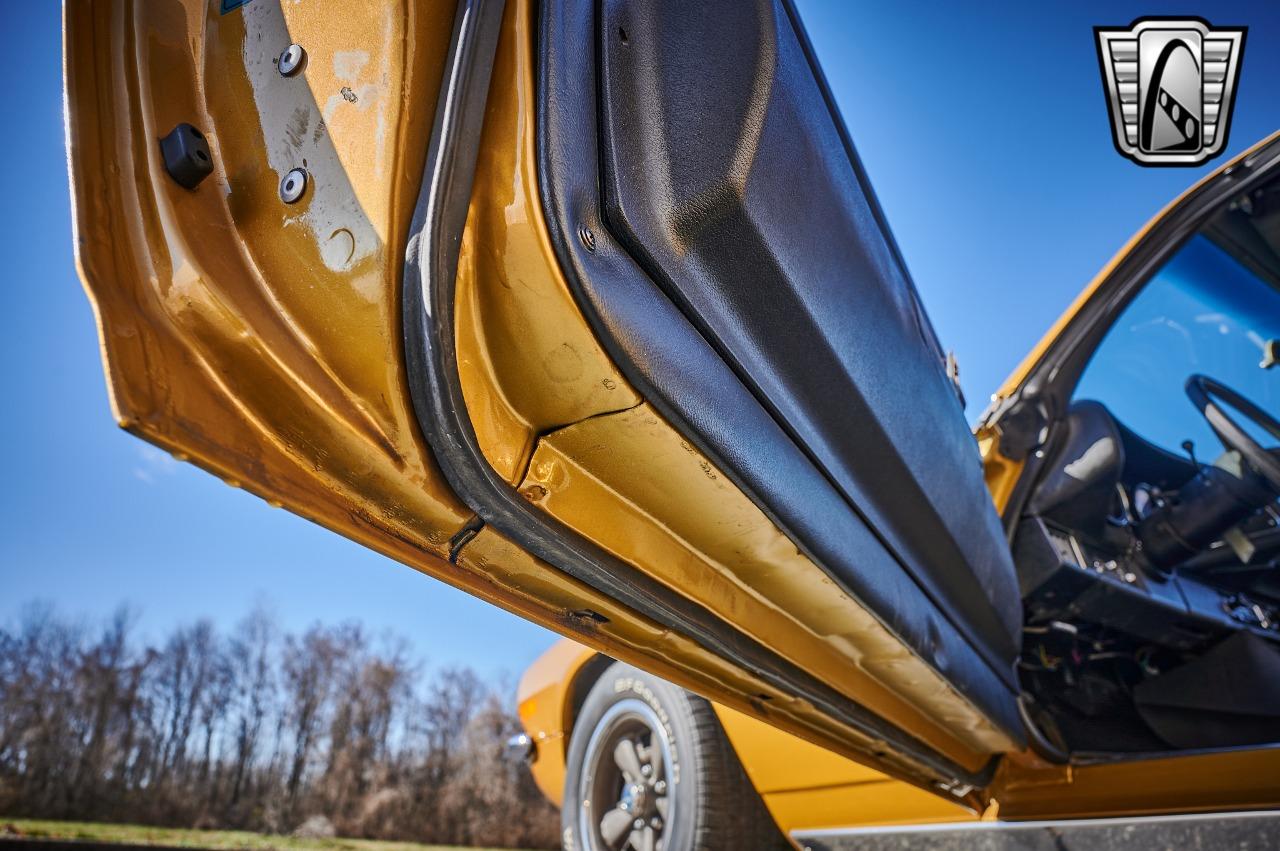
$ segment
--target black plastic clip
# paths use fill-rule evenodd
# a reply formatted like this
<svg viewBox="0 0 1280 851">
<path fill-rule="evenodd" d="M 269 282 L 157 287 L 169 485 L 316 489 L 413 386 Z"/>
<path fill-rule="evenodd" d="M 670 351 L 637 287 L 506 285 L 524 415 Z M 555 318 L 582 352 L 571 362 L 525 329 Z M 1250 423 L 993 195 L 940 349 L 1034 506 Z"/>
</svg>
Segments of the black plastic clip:
<svg viewBox="0 0 1280 851">
<path fill-rule="evenodd" d="M 180 185 L 188 189 L 193 189 L 213 171 L 213 163 L 206 138 L 199 130 L 189 123 L 180 123 L 159 141 L 166 171 Z"/>
</svg>

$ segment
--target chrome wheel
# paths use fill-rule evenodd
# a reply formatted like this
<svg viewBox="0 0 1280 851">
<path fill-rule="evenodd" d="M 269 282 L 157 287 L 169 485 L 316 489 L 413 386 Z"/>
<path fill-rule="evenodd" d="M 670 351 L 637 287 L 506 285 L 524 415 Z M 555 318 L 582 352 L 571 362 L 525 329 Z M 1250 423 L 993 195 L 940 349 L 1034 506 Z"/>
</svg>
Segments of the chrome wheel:
<svg viewBox="0 0 1280 851">
<path fill-rule="evenodd" d="M 586 839 L 590 851 L 663 851 L 667 828 L 674 817 L 674 796 L 669 794 L 669 768 L 672 764 L 671 745 L 665 728 L 651 707 L 639 699 L 629 698 L 612 705 L 597 725 L 588 743 L 579 788 L 580 811 L 579 834 Z"/>
</svg>

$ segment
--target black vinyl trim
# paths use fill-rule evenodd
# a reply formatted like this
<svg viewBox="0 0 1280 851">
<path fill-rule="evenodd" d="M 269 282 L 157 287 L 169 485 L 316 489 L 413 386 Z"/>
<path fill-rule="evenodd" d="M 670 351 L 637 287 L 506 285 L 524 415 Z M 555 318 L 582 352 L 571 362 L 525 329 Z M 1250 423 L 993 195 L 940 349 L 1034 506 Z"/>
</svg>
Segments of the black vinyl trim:
<svg viewBox="0 0 1280 851">
<path fill-rule="evenodd" d="M 904 270 L 908 268 L 906 262 L 855 147 L 842 114 L 803 22 L 792 0 L 783 0 L 783 5 L 826 104 L 864 196 L 898 266 Z M 934 352 L 940 364 L 944 364 L 946 356 L 935 329 L 924 310 L 912 277 L 908 273 L 906 280 L 910 288 L 919 330 L 926 343 Z"/>
<path fill-rule="evenodd" d="M 833 225 L 828 229 L 813 208 L 803 210 L 782 197 L 765 203 L 729 202 L 714 192 L 703 194 L 698 216 L 712 232 L 750 208 L 770 208 L 782 218 L 805 222 L 789 231 L 778 228 L 773 245 L 743 220 L 717 258 L 701 251 L 699 237 L 673 238 L 683 245 L 663 244 L 667 234 L 689 227 L 663 218 L 664 198 L 637 167 L 636 150 L 622 140 L 645 130 L 635 125 L 636 113 L 662 108 L 644 105 L 637 95 L 659 98 L 641 83 L 639 92 L 626 90 L 620 79 L 660 76 L 669 62 L 692 61 L 706 66 L 706 79 L 686 85 L 690 98 L 705 97 L 724 85 L 714 60 L 699 54 L 716 52 L 725 45 L 708 46 L 702 37 L 686 41 L 693 54 L 664 52 L 664 61 L 629 59 L 639 45 L 610 50 L 616 40 L 614 32 L 635 28 L 642 18 L 659 19 L 676 11 L 655 3 L 603 2 L 596 61 L 600 88 L 599 125 L 603 219 L 608 232 L 680 312 L 808 462 L 826 480 L 890 559 L 878 560 L 903 572 L 927 600 L 934 619 L 947 621 L 952 629 L 937 629 L 925 622 L 901 633 L 910 644 L 913 635 L 925 638 L 912 646 L 930 665 L 955 652 L 946 633 L 957 632 L 1013 691 L 1017 685 L 1013 670 L 1021 612 L 1007 546 L 998 542 L 996 526 L 949 524 L 944 519 L 964 510 L 972 521 L 971 500 L 985 502 L 988 493 L 974 462 L 967 478 L 972 490 L 957 498 L 959 481 L 940 474 L 928 484 L 899 468 L 895 479 L 858 478 L 870 474 L 872 465 L 860 462 L 851 435 L 860 434 L 863 447 L 878 440 L 891 442 L 882 455 L 899 458 L 892 433 L 877 428 L 874 411 L 880 402 L 907 395 L 893 388 L 893 373 L 880 373 L 866 387 L 858 387 L 841 364 L 839 350 L 823 348 L 824 322 L 811 320 L 786 299 L 838 269 L 851 289 L 859 279 L 872 290 L 903 288 L 907 307 L 904 327 L 882 326 L 864 323 L 863 334 L 884 333 L 884 348 L 922 349 L 925 370 L 913 370 L 909 358 L 897 362 L 905 375 L 927 379 L 931 372 L 944 392 L 930 394 L 931 386 L 917 386 L 909 415 L 929 422 L 945 418 L 959 425 L 964 450 L 977 462 L 978 454 L 919 298 L 849 137 L 797 18 L 785 1 L 764 0 L 778 16 L 776 34 L 762 38 L 775 55 L 777 91 L 795 92 L 786 82 L 798 67 L 815 82 L 812 106 L 821 130 L 803 124 L 793 127 L 793 134 L 817 139 L 831 131 L 843 163 L 832 163 L 833 173 L 819 176 L 818 181 L 842 185 L 841 165 L 850 169 L 850 190 L 865 207 L 875 226 L 854 234 L 834 222 L 851 223 L 840 206 L 824 210 Z M 843 557 L 826 560 L 824 568 L 875 611 L 880 603 L 895 606 L 902 598 L 867 591 L 885 578 L 872 566 L 864 548 L 843 547 Z M 751 61 L 750 35 L 730 10 L 751 8 L 752 3 L 735 0 L 710 17 L 718 21 L 717 37 L 742 45 L 743 53 L 726 64 L 760 69 L 772 63 Z M 704 419 L 738 417 L 742 408 L 717 404 L 715 392 L 683 397 L 674 385 L 654 382 L 668 390 L 673 409 L 702 412 Z M 757 285 L 715 290 L 717 274 L 698 271 L 709 267 L 726 274 L 741 253 L 759 260 Z M 859 253 L 841 254 L 836 246 L 864 241 L 869 246 L 884 243 L 885 262 L 901 274 L 878 277 L 875 264 L 858 267 Z M 736 128 L 722 123 L 724 116 L 702 112 L 695 132 L 705 137 L 698 148 L 716 149 L 716 139 L 731 139 Z M 823 315 L 847 312 L 848 321 L 856 323 L 861 307 L 874 312 L 873 297 L 862 304 L 825 304 L 818 292 L 806 306 Z M 975 542 L 992 533 L 995 552 L 964 548 L 947 538 L 947 529 Z M 794 272 L 797 290 L 781 284 L 782 267 L 826 256 L 830 259 Z M 797 196 L 830 198 L 802 181 L 815 173 L 800 168 L 791 187 Z M 651 20 L 642 35 L 633 29 L 632 41 L 675 43 L 672 33 L 654 34 Z M 595 285 L 606 314 L 610 312 L 611 281 L 606 277 Z M 749 326 L 751 339 L 772 341 L 768 356 L 738 338 Z M 693 174 L 683 170 L 680 175 L 695 182 L 716 170 L 714 159 Z M 766 316 L 769 308 L 777 309 L 776 316 L 752 325 L 731 313 Z M 769 476 L 757 502 L 779 501 Z M 752 458 L 738 457 L 739 479 L 750 479 Z M 1007 569 L 1007 585 L 997 586 L 1001 556 Z M 715 100 L 731 101 L 736 93 L 731 84 Z M 743 196 L 762 197 L 761 187 L 749 184 Z M 827 384 L 827 395 L 806 395 L 819 383 Z M 795 142 L 797 160 L 805 159 L 806 142 Z M 834 542 L 842 536 L 836 527 L 827 527 L 826 536 Z M 964 580 L 966 559 L 980 569 Z M 762 158 L 779 152 L 762 141 Z M 699 261 L 682 265 L 683 254 L 698 255 Z M 813 335 L 812 348 L 794 343 Z M 684 158 L 671 153 L 663 159 L 673 162 Z M 676 29 L 697 23 L 682 21 L 671 26 Z M 794 246 L 801 240 L 810 243 L 800 252 Z M 809 501 L 808 494 L 799 494 L 801 507 Z M 740 265 L 732 272 L 752 274 Z M 894 493 L 892 508 L 883 500 Z M 667 338 L 659 343 L 675 351 Z M 783 46 L 794 41 L 795 52 Z M 692 346 L 682 352 L 696 354 Z"/>
<path fill-rule="evenodd" d="M 489 83 L 505 0 L 461 0 L 456 17 L 446 73 L 442 83 L 421 189 L 410 232 L 404 271 L 403 301 L 405 354 L 410 394 L 421 430 L 450 486 L 481 519 L 543 561 L 635 611 L 689 637 L 714 654 L 735 662 L 774 688 L 808 702 L 824 714 L 860 731 L 885 749 L 921 766 L 920 776 L 957 789 L 989 784 L 998 756 L 976 772 L 969 771 L 878 716 L 874 715 L 715 616 L 615 557 L 558 520 L 531 505 L 492 469 L 480 448 L 465 403 L 457 370 L 454 330 L 454 289 L 460 243 L 467 217 Z M 453 559 L 469 538 L 459 538 L 452 554 Z"/>
<path fill-rule="evenodd" d="M 866 606 L 893 633 L 1020 745 L 1026 740 L 1016 705 L 1016 679 L 1011 661 L 1000 667 L 983 656 L 904 568 L 833 483 L 796 442 L 631 251 L 606 220 L 601 187 L 606 175 L 599 149 L 599 40 L 596 32 L 601 0 L 544 0 L 539 50 L 538 154 L 541 195 L 553 245 L 578 304 L 616 365 L 641 394 L 755 503 L 839 587 Z M 836 116 L 842 142 L 881 227 L 890 234 L 842 123 Z M 923 341 L 937 352 L 937 342 L 912 289 L 916 320 Z M 829 108 L 835 104 L 816 69 Z M 798 20 L 789 2 L 783 2 L 793 22 Z M 890 235 L 889 242 L 895 258 L 902 259 Z M 811 46 L 801 41 L 812 63 Z"/>
</svg>

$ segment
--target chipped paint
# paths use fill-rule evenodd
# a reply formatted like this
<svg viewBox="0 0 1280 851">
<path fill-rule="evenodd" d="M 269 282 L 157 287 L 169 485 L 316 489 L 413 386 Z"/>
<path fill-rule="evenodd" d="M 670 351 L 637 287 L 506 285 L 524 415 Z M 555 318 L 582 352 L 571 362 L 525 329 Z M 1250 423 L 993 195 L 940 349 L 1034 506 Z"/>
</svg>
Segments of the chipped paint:
<svg viewBox="0 0 1280 851">
<path fill-rule="evenodd" d="M 291 42 L 282 9 L 275 3 L 256 3 L 245 7 L 244 63 L 259 115 L 268 162 L 280 181 L 294 167 L 306 167 L 312 184 L 299 205 L 300 212 L 286 221 L 304 225 L 312 235 L 319 258 L 330 271 L 345 272 L 380 250 L 384 242 L 359 200 L 335 143 L 346 130 L 339 109 L 330 106 L 331 97 L 322 114 L 313 91 L 320 58 L 312 50 L 307 70 L 292 78 L 281 77 L 277 67 L 278 45 Z M 369 64 L 369 55 L 364 51 L 335 52 L 332 66 L 354 80 Z M 376 101 L 377 85 L 362 86 L 368 91 L 366 110 Z M 346 105 L 339 94 L 338 102 Z M 362 132 L 353 126 L 351 132 Z"/>
<path fill-rule="evenodd" d="M 351 51 L 339 51 L 334 53 L 333 64 L 334 74 L 338 79 L 348 83 L 357 82 L 360 74 L 369 61 L 369 53 L 364 50 L 355 50 Z"/>
</svg>

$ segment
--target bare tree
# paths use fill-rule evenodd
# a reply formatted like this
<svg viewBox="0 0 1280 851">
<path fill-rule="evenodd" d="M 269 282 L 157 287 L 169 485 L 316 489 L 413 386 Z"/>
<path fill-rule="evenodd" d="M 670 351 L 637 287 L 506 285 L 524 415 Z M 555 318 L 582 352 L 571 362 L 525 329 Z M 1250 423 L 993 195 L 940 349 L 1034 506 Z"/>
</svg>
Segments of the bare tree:
<svg viewBox="0 0 1280 851">
<path fill-rule="evenodd" d="M 299 635 L 282 635 L 266 609 L 256 608 L 224 639 L 208 620 L 178 627 L 156 646 L 133 641 L 129 609 L 122 607 L 96 631 L 57 615 L 49 605 L 26 606 L 16 624 L 0 629 L 0 812 L 13 815 L 142 821 L 155 824 L 284 831 L 321 816 L 345 835 L 420 841 L 534 847 L 554 847 L 558 822 L 554 809 L 540 797 L 526 768 L 503 760 L 500 744 L 518 723 L 496 692 L 468 668 L 445 668 L 428 677 L 403 640 L 390 636 L 374 641 L 359 624 L 315 625 Z"/>
<path fill-rule="evenodd" d="M 292 743 L 292 748 L 286 784 L 287 812 L 290 816 L 296 815 L 302 783 L 318 749 L 325 711 L 331 703 L 337 669 L 341 662 L 346 642 L 341 633 L 355 627 L 340 627 L 336 630 L 314 625 L 299 638 L 292 636 L 286 637 L 282 668 L 284 690 L 286 729 Z"/>
<path fill-rule="evenodd" d="M 251 770 L 258 754 L 260 737 L 271 703 L 274 686 L 273 653 L 277 630 L 269 613 L 259 606 L 238 624 L 230 644 L 230 657 L 232 669 L 233 697 L 234 760 L 232 769 L 229 805 L 232 811 L 242 810 L 241 800 L 247 786 L 252 784 Z"/>
</svg>

